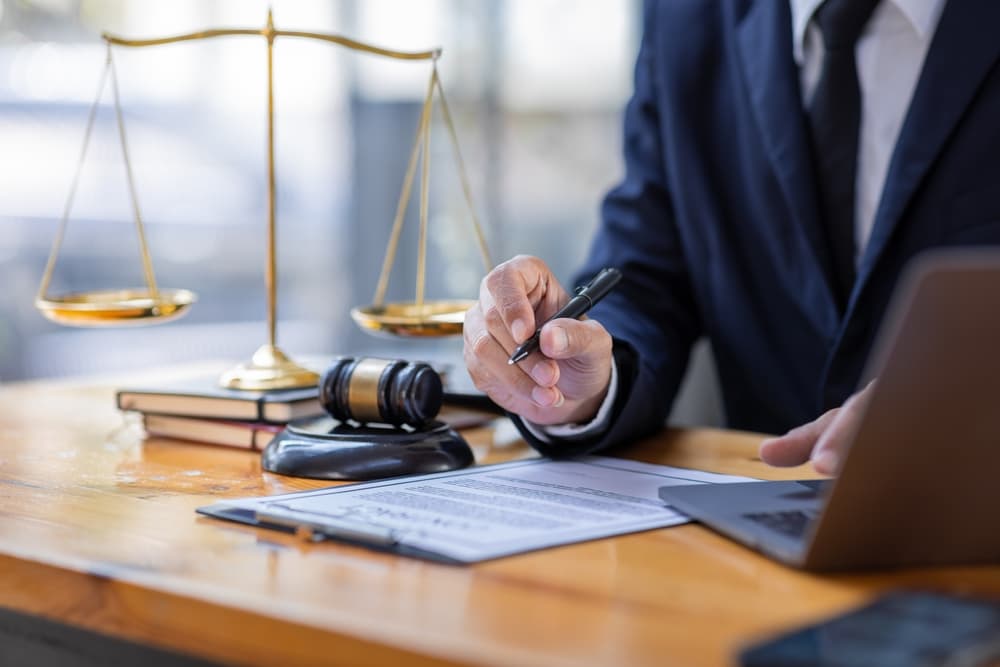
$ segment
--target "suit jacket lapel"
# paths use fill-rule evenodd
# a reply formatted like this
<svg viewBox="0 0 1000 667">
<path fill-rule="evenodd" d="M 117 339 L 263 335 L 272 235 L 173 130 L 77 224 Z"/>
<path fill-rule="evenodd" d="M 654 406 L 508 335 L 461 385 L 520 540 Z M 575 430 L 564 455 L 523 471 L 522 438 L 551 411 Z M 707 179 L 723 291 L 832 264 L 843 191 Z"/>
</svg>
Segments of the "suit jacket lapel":
<svg viewBox="0 0 1000 667">
<path fill-rule="evenodd" d="M 854 292 L 855 299 L 870 276 L 908 204 L 928 173 L 982 82 L 1000 55 L 1000 39 L 997 35 L 997 28 L 1000 24 L 1000 3 L 993 0 L 950 0 L 943 11 L 890 163 L 872 234 L 862 259 Z"/>
<path fill-rule="evenodd" d="M 821 328 L 827 330 L 838 323 L 839 317 L 831 288 L 832 267 L 818 213 L 814 173 L 799 85 L 799 73 L 793 59 L 790 11 L 787 0 L 758 0 L 751 3 L 737 25 L 737 42 L 749 100 L 771 166 L 777 179 L 794 223 L 804 236 L 813 261 L 803 264 L 803 306 L 816 318 Z"/>
</svg>

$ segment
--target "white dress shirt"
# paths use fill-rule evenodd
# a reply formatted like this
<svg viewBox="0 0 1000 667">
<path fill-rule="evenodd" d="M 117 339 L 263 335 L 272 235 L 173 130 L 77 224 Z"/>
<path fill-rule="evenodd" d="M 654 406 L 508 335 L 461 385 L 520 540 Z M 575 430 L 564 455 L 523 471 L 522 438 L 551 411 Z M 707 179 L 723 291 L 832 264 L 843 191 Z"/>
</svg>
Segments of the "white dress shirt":
<svg viewBox="0 0 1000 667">
<path fill-rule="evenodd" d="M 857 262 L 870 237 L 891 157 L 930 44 L 946 0 L 883 0 L 875 9 L 858 40 L 855 54 L 862 103 L 855 191 L 855 231 Z M 804 106 L 811 100 L 820 76 L 824 52 L 821 31 L 811 19 L 823 0 L 790 0 L 792 20 L 794 58 L 800 69 L 800 81 Z"/>
<path fill-rule="evenodd" d="M 855 195 L 855 218 L 856 262 L 860 259 L 871 233 L 890 161 L 930 44 L 947 0 L 883 0 L 875 9 L 858 40 L 855 53 L 861 97 L 861 111 Z M 822 34 L 811 18 L 824 0 L 789 0 L 792 18 L 793 55 L 800 72 L 800 86 L 805 108 L 814 93 L 820 76 L 824 54 Z M 528 425 L 530 431 L 546 442 L 552 437 L 585 437 L 599 433 L 607 427 L 611 407 L 617 393 L 617 373 L 613 372 L 607 396 L 595 418 L 587 424 L 543 427 Z"/>
</svg>

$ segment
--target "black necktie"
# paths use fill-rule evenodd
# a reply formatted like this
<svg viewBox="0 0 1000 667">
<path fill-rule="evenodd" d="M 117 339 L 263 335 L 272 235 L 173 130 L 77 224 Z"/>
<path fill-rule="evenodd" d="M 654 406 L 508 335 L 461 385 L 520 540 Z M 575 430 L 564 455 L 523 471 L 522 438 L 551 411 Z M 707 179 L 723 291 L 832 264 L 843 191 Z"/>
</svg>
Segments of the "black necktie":
<svg viewBox="0 0 1000 667">
<path fill-rule="evenodd" d="M 855 187 L 861 108 L 861 103 L 855 56 L 856 42 L 879 0 L 825 0 L 813 18 L 823 37 L 824 55 L 820 78 L 809 106 L 808 112 L 823 220 L 833 263 L 837 299 L 841 308 L 845 307 L 855 279 L 855 252 L 854 231 Z"/>
</svg>

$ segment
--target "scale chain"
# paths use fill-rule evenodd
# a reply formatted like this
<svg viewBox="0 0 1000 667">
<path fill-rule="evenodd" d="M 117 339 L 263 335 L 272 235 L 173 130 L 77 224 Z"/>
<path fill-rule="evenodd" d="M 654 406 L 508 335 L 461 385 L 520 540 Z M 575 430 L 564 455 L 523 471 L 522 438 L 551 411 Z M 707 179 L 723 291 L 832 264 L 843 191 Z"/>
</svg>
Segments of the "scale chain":
<svg viewBox="0 0 1000 667">
<path fill-rule="evenodd" d="M 159 295 L 147 242 L 136 190 L 133 171 L 129 155 L 125 126 L 120 100 L 117 72 L 112 55 L 112 46 L 108 42 L 107 49 L 107 58 L 110 70 L 113 98 L 123 158 L 139 243 L 142 263 L 148 289 L 151 297 L 154 301 L 158 300 Z"/>
<path fill-rule="evenodd" d="M 451 142 L 462 189 L 486 272 L 493 268 L 483 231 L 478 219 L 464 162 L 453 121 L 434 58 L 430 80 L 423 104 L 417 133 L 406 172 L 373 302 L 376 308 L 383 306 L 389 278 L 394 264 L 406 209 L 411 195 L 418 159 L 422 157 L 421 170 L 421 190 L 419 216 L 418 260 L 416 282 L 416 302 L 417 306 L 423 305 L 426 270 L 427 209 L 429 197 L 430 123 L 435 89 L 440 97 L 442 116 Z"/>
<path fill-rule="evenodd" d="M 420 152 L 425 145 L 425 128 L 429 123 L 432 104 L 433 87 L 433 77 L 425 96 L 417 132 L 403 184 L 392 229 L 374 299 L 374 305 L 379 308 L 383 305 L 389 278 L 393 266 L 407 206 L 411 195 L 413 181 Z"/>
<path fill-rule="evenodd" d="M 55 266 L 65 235 L 93 131 L 99 106 L 110 74 L 113 100 L 134 218 L 137 228 L 144 271 L 151 298 L 155 301 L 158 297 L 158 291 L 143 228 L 131 164 L 129 157 L 123 116 L 120 103 L 117 75 L 112 55 L 112 46 L 108 42 L 105 65 L 100 78 L 95 98 L 89 113 L 81 149 L 72 180 L 69 193 L 46 266 L 38 293 L 37 300 L 46 300 Z"/>
</svg>

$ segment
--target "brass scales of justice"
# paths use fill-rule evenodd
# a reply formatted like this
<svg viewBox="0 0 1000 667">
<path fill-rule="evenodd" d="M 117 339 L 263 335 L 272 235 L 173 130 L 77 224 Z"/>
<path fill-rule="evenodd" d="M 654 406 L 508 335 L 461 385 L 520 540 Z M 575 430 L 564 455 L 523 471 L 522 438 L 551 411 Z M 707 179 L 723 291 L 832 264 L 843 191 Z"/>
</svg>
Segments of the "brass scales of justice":
<svg viewBox="0 0 1000 667">
<path fill-rule="evenodd" d="M 212 29 L 169 37 L 135 40 L 103 33 L 107 55 L 97 94 L 89 114 L 79 162 L 34 305 L 49 319 L 63 325 L 86 327 L 160 323 L 181 317 L 197 298 L 191 290 L 158 288 L 145 234 L 130 160 L 112 47 L 148 47 L 237 35 L 265 37 L 267 48 L 267 238 L 265 275 L 268 340 L 255 351 L 251 360 L 221 375 L 220 385 L 243 390 L 271 390 L 316 385 L 318 374 L 294 362 L 278 347 L 276 339 L 276 174 L 274 154 L 274 98 L 273 49 L 277 37 L 294 37 L 324 41 L 374 55 L 409 61 L 431 61 L 431 74 L 372 305 L 351 309 L 352 319 L 365 330 L 399 336 L 431 337 L 460 334 L 466 310 L 475 302 L 468 300 L 431 301 L 424 298 L 428 215 L 431 116 L 436 92 L 451 142 L 463 192 L 486 271 L 493 267 L 481 227 L 478 221 L 454 125 L 437 70 L 441 48 L 417 52 L 404 52 L 377 47 L 338 35 L 276 29 L 270 8 L 265 26 L 260 29 Z M 50 296 L 49 288 L 67 226 L 98 107 L 109 77 L 145 282 L 144 288 L 108 289 Z M 385 295 L 418 165 L 420 169 L 419 228 L 415 301 L 385 303 Z"/>
</svg>

